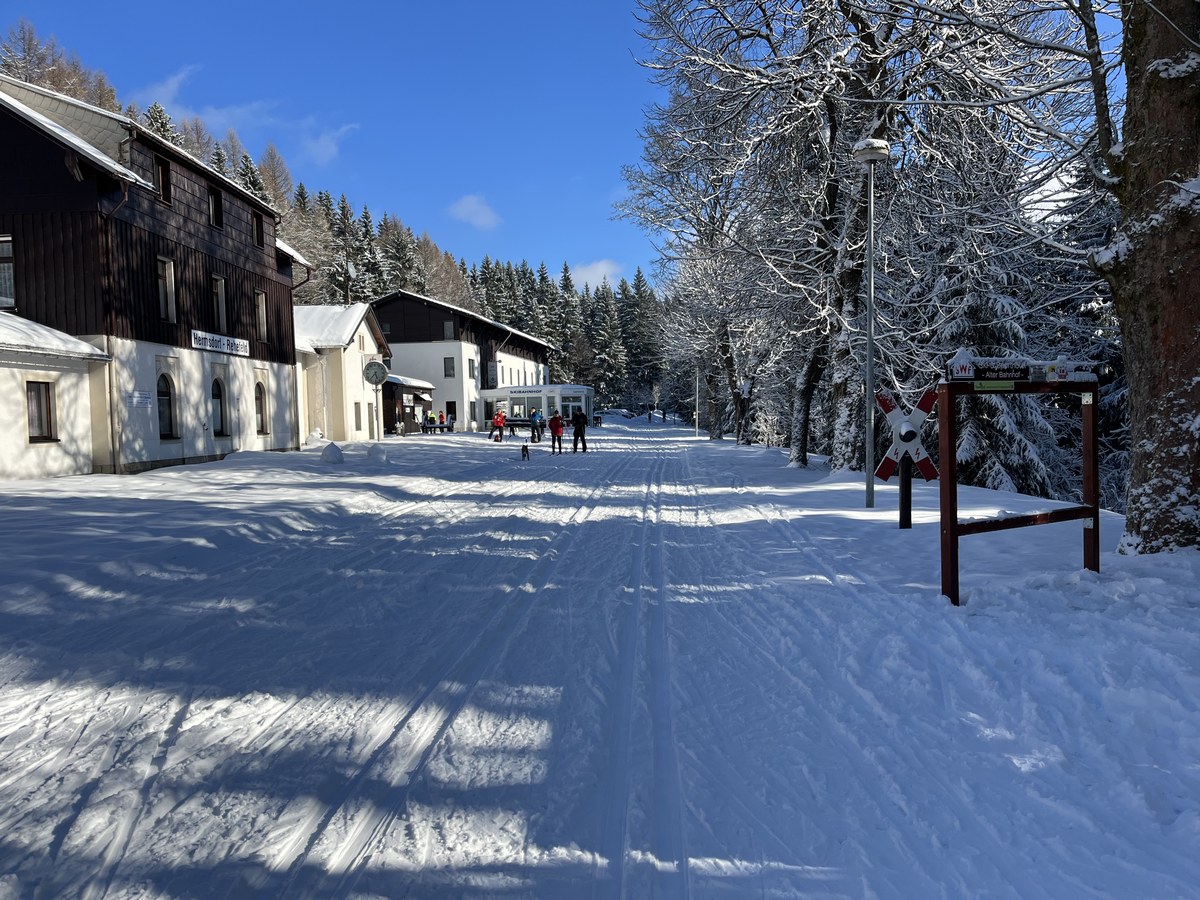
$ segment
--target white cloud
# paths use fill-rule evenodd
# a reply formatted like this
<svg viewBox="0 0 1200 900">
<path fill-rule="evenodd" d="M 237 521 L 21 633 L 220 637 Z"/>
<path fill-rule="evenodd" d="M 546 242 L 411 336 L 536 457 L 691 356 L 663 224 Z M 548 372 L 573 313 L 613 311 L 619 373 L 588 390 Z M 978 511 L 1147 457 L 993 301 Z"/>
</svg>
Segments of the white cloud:
<svg viewBox="0 0 1200 900">
<path fill-rule="evenodd" d="M 605 279 L 614 287 L 621 277 L 623 266 L 615 261 L 607 259 L 603 259 L 592 262 L 574 264 L 570 266 L 571 275 L 576 287 L 581 289 L 585 283 L 594 289 Z"/>
<path fill-rule="evenodd" d="M 501 218 L 489 205 L 483 195 L 477 194 L 470 194 L 462 197 L 450 206 L 448 211 L 453 218 L 462 221 L 482 230 L 489 230 L 500 224 Z"/>
<path fill-rule="evenodd" d="M 177 98 L 183 85 L 193 74 L 201 69 L 200 65 L 190 64 L 184 66 L 164 80 L 147 86 L 135 92 L 132 99 L 142 110 L 156 102 L 160 103 L 175 118 L 186 118 L 194 114 Z"/>
<path fill-rule="evenodd" d="M 343 139 L 359 128 L 358 124 L 351 123 L 332 130 L 326 130 L 317 135 L 304 138 L 302 144 L 305 154 L 319 165 L 326 165 L 338 157 L 340 150 L 340 144 Z"/>
</svg>

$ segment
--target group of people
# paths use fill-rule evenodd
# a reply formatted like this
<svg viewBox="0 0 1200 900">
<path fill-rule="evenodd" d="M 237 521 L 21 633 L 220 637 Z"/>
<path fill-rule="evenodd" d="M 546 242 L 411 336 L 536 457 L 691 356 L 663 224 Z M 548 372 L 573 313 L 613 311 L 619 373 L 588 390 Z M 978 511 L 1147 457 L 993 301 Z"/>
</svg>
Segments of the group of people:
<svg viewBox="0 0 1200 900">
<path fill-rule="evenodd" d="M 558 409 L 552 410 L 550 418 L 546 421 L 539 410 L 535 409 L 530 412 L 531 439 L 534 443 L 539 442 L 548 428 L 551 436 L 551 453 L 561 454 L 563 450 L 563 439 L 566 423 Z M 573 429 L 573 452 L 587 452 L 586 433 L 587 417 L 581 408 L 575 410 L 569 421 Z M 499 408 L 492 418 L 489 439 L 502 441 L 506 424 L 510 429 L 510 433 L 514 433 L 504 410 Z"/>
<path fill-rule="evenodd" d="M 434 433 L 447 430 L 453 431 L 454 421 L 454 416 L 447 417 L 443 411 L 436 414 L 431 410 L 427 412 L 421 424 L 423 433 Z"/>
</svg>

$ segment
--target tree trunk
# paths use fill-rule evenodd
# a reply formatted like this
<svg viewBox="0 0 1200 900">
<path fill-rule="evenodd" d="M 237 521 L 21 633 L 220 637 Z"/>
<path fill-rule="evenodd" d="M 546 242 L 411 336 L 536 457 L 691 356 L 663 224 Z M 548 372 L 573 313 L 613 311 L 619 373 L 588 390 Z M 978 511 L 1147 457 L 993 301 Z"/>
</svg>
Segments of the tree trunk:
<svg viewBox="0 0 1200 900">
<path fill-rule="evenodd" d="M 1115 240 L 1095 261 L 1111 287 L 1121 324 L 1128 377 L 1131 432 L 1130 481 L 1124 551 L 1141 552 L 1200 546 L 1200 166 L 1200 56 L 1194 43 L 1200 36 L 1200 4 L 1194 0 L 1163 0 L 1154 4 L 1123 1 L 1127 108 L 1124 130 L 1125 145 L 1118 189 L 1123 224 Z"/>
</svg>

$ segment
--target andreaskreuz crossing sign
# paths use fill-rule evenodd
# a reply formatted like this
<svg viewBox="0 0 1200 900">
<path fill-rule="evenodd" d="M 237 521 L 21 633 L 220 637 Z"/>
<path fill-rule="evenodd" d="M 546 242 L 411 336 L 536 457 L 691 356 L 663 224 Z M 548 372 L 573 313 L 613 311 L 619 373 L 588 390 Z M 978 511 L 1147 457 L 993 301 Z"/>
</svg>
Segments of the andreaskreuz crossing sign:
<svg viewBox="0 0 1200 900">
<path fill-rule="evenodd" d="M 904 454 L 908 454 L 926 481 L 936 480 L 938 471 L 926 452 L 920 440 L 920 426 L 937 402 L 937 391 L 931 388 L 925 392 L 911 412 L 906 415 L 889 389 L 883 388 L 876 393 L 876 401 L 892 429 L 893 443 L 874 472 L 875 476 L 886 482 L 895 473 Z"/>
</svg>

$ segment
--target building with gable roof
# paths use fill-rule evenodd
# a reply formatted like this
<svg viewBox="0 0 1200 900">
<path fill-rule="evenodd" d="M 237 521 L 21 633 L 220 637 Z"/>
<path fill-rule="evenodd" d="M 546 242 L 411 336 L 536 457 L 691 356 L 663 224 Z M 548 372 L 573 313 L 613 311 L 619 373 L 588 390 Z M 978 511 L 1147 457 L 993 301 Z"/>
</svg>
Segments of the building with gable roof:
<svg viewBox="0 0 1200 900">
<path fill-rule="evenodd" d="M 305 261 L 275 237 L 276 213 L 267 203 L 130 118 L 0 75 L 0 140 L 6 165 L 0 167 L 0 311 L 79 339 L 101 354 L 89 363 L 86 397 L 73 380 L 44 373 L 49 388 L 50 444 L 69 430 L 63 416 L 79 421 L 77 410 L 87 406 L 91 422 L 90 450 L 75 469 L 102 472 L 135 472 L 159 466 L 213 460 L 239 449 L 286 449 L 299 447 L 292 306 L 293 268 Z M 5 425 L 5 440 L 35 441 L 35 425 L 27 415 Z M 44 474 L 56 474 L 62 467 L 49 465 Z"/>
<path fill-rule="evenodd" d="M 373 361 L 385 362 L 391 353 L 372 309 L 367 303 L 355 303 L 344 306 L 304 305 L 293 307 L 297 353 L 297 386 L 301 433 L 307 436 L 317 434 L 331 441 L 374 440 L 380 432 L 380 392 L 365 380 L 363 373 L 367 363 Z"/>
<path fill-rule="evenodd" d="M 466 431 L 487 428 L 494 406 L 480 391 L 495 387 L 543 385 L 549 381 L 549 355 L 553 347 L 545 341 L 461 307 L 401 289 L 371 301 L 392 350 L 392 370 L 430 382 L 436 391 L 433 409 L 454 419 L 456 426 Z"/>
</svg>

